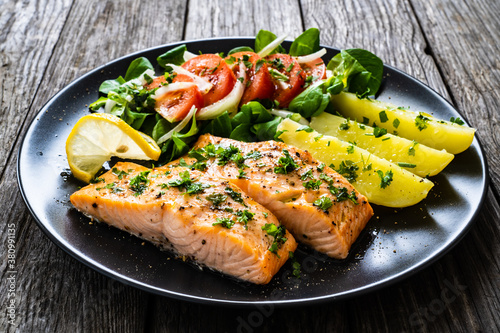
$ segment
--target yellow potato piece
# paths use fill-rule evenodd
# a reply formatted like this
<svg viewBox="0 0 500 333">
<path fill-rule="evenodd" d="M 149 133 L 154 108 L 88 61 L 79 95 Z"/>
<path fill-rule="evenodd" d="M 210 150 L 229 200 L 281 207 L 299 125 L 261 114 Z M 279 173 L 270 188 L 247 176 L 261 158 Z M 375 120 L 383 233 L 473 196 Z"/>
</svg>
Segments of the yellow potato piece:
<svg viewBox="0 0 500 333">
<path fill-rule="evenodd" d="M 444 149 L 450 153 L 457 154 L 464 151 L 471 145 L 475 132 L 474 128 L 463 126 L 446 121 L 439 120 L 425 113 L 411 111 L 398 108 L 390 103 L 369 99 L 359 99 L 355 94 L 343 92 L 333 96 L 331 100 L 334 107 L 342 116 L 352 119 L 364 124 L 368 124 L 387 129 L 389 133 L 395 134 L 439 150 Z"/>
<path fill-rule="evenodd" d="M 334 136 L 344 141 L 351 142 L 355 142 L 358 147 L 362 148 L 379 157 L 388 160 L 421 177 L 434 176 L 443 170 L 453 159 L 454 155 L 449 153 L 444 150 L 437 150 L 404 138 L 390 134 L 389 133 L 378 137 L 374 136 L 374 128 L 345 118 L 326 113 L 322 113 L 320 116 L 312 118 L 310 127 L 320 133 L 327 135 Z"/>
<path fill-rule="evenodd" d="M 371 203 L 395 208 L 410 206 L 416 204 L 425 198 L 432 187 L 433 183 L 410 172 L 384 159 L 379 158 L 365 150 L 334 137 L 320 134 L 315 131 L 309 132 L 301 130 L 301 125 L 289 119 L 284 119 L 278 127 L 278 131 L 285 131 L 279 136 L 285 143 L 310 152 L 312 156 L 328 165 L 332 164 L 337 171 L 342 162 L 346 165 L 353 165 L 357 168 L 355 181 L 350 181 L 358 191 L 366 196 Z M 382 178 L 378 172 L 379 170 L 383 177 L 392 172 L 392 181 L 385 183 L 385 188 L 383 188 Z"/>
</svg>

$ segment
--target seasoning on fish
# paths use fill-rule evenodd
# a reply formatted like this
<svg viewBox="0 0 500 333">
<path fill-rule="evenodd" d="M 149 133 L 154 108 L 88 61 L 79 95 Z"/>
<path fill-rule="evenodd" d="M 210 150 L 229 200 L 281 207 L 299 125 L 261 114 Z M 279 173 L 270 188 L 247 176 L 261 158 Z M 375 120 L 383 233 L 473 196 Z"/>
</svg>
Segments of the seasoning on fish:
<svg viewBox="0 0 500 333">
<path fill-rule="evenodd" d="M 199 264 L 246 281 L 258 284 L 267 284 L 289 257 L 289 251 L 295 251 L 297 244 L 293 237 L 268 210 L 256 202 L 225 178 L 215 178 L 204 172 L 192 168 L 168 166 L 150 169 L 128 162 L 119 162 L 112 169 L 98 178 L 96 183 L 86 186 L 69 197 L 73 205 L 84 214 L 152 242 L 161 248 L 170 250 L 182 256 L 187 256 Z"/>
<path fill-rule="evenodd" d="M 346 258 L 351 247 L 373 214 L 372 208 L 365 197 L 357 191 L 347 180 L 332 169 L 316 160 L 307 152 L 275 141 L 248 143 L 216 137 L 206 134 L 201 136 L 184 162 L 188 164 L 203 163 L 206 174 L 218 179 L 226 179 L 273 213 L 293 235 L 295 239 L 333 258 L 342 259 Z"/>
</svg>

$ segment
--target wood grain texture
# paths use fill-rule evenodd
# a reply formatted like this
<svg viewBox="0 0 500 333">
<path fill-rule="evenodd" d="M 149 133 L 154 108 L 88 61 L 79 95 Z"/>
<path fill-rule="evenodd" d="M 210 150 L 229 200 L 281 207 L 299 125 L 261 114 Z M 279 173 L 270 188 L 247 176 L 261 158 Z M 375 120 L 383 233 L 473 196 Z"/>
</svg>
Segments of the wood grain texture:
<svg viewBox="0 0 500 333">
<path fill-rule="evenodd" d="M 185 40 L 216 37 L 237 36 L 255 36 L 260 29 L 270 30 L 277 35 L 287 34 L 291 40 L 303 32 L 299 1 L 289 0 L 282 1 L 276 0 L 269 1 L 263 0 L 226 1 L 222 0 L 191 0 L 189 3 L 189 9 L 187 14 Z"/>
<path fill-rule="evenodd" d="M 149 295 L 136 289 L 127 287 L 83 266 L 57 248 L 40 230 L 29 215 L 16 188 L 15 153 L 4 160 L 7 164 L 0 183 L 1 221 L 12 221 L 15 225 L 18 254 L 16 266 L 18 273 L 16 283 L 16 301 L 17 321 L 15 326 L 6 324 L 6 311 L 1 312 L 0 330 L 7 328 L 13 332 L 59 332 L 108 332 L 112 331 L 127 332 L 145 331 L 146 312 Z M 67 12 L 56 11 L 47 4 L 47 10 L 55 13 L 41 12 L 44 16 L 60 18 L 63 28 L 55 32 L 47 31 L 47 38 L 38 34 L 44 31 L 36 25 L 30 30 L 30 19 L 23 19 L 18 28 L 20 34 L 26 33 L 33 49 L 46 49 L 47 42 L 53 39 L 58 42 L 44 56 L 47 61 L 40 70 L 35 63 L 27 63 L 25 71 L 29 75 L 39 74 L 41 79 L 35 80 L 31 88 L 33 94 L 23 118 L 30 122 L 45 102 L 57 91 L 84 73 L 117 57 L 149 47 L 181 39 L 183 17 L 185 10 L 185 2 L 148 2 L 149 6 L 143 6 L 143 2 L 134 0 L 118 3 L 111 1 L 82 1 L 73 3 Z M 21 123 L 10 123 L 1 126 L 15 134 L 13 140 L 27 129 L 19 130 Z M 6 256 L 2 256 L 2 290 L 6 287 L 8 274 Z M 23 72 L 17 73 L 15 64 L 10 64 L 11 59 L 5 75 L 22 78 Z M 14 103 L 22 99 L 26 91 L 20 90 L 13 93 L 14 97 L 4 93 Z M 1 145 L 16 153 L 20 146 L 18 140 L 16 145 Z M 6 110 L 7 116 L 14 116 L 18 109 L 11 107 Z M 36 8 L 44 7 L 45 2 L 27 3 Z M 6 304 L 6 293 L 1 292 L 0 304 Z M 160 13 L 167 21 L 151 20 Z M 2 244 L 7 244 L 7 233 L 2 232 Z M 46 24 L 54 24 L 46 17 L 42 22 Z M 2 224 L 4 232 L 9 224 Z M 23 86 L 22 81 L 17 81 L 18 86 Z"/>
<path fill-rule="evenodd" d="M 499 62 L 499 37 L 498 3 L 484 0 L 459 2 L 434 0 L 320 1 L 309 0 L 263 1 L 192 0 L 188 1 L 66 1 L 0 1 L 0 91 L 2 95 L 0 109 L 0 222 L 1 253 L 0 268 L 0 331 L 19 332 L 232 332 L 483 332 L 500 330 L 500 244 L 500 224 L 498 152 Z M 359 47 L 371 50 L 386 62 L 424 81 L 454 103 L 467 120 L 479 128 L 478 136 L 485 144 L 493 181 L 484 206 L 471 230 L 457 246 L 440 260 L 409 278 L 386 288 L 354 299 L 311 306 L 280 308 L 252 308 L 217 307 L 190 303 L 149 294 L 123 285 L 85 267 L 56 247 L 37 227 L 23 203 L 16 184 L 15 155 L 19 147 L 19 138 L 42 105 L 57 91 L 82 74 L 117 57 L 152 46 L 180 40 L 225 36 L 253 36 L 262 28 L 293 38 L 309 27 L 321 28 L 323 44 L 340 48 Z M 5 309 L 8 269 L 5 251 L 9 226 L 15 223 L 17 255 L 16 303 L 18 312 L 16 326 L 7 326 Z"/>
<path fill-rule="evenodd" d="M 478 129 L 477 136 L 481 141 L 488 157 L 490 170 L 490 175 L 497 194 L 500 190 L 500 128 L 500 21 L 497 16 L 500 11 L 500 3 L 496 1 L 465 1 L 429 0 L 425 6 L 419 1 L 412 1 L 418 18 L 431 46 L 432 52 L 441 66 L 441 70 L 458 109 L 471 124 Z"/>
<path fill-rule="evenodd" d="M 59 1 L 46 1 L 45 5 L 41 6 L 35 2 L 22 2 L 15 0 L 11 1 L 2 1 L 0 8 L 0 132 L 0 174 L 4 171 L 10 151 L 19 133 L 19 129 L 25 120 L 27 112 L 32 103 L 37 89 L 42 79 L 54 47 L 59 37 L 71 4 L 71 0 Z"/>
</svg>

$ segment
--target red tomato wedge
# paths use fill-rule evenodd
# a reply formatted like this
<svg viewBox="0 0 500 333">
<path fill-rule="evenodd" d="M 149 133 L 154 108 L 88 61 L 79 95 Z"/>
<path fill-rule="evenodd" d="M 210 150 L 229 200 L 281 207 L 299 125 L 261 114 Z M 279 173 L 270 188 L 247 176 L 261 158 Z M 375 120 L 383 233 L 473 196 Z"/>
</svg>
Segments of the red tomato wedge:
<svg viewBox="0 0 500 333">
<path fill-rule="evenodd" d="M 232 71 L 220 56 L 215 54 L 203 54 L 190 59 L 182 65 L 182 67 L 194 74 L 195 74 L 208 80 L 213 86 L 209 92 L 203 95 L 204 105 L 205 106 L 212 104 L 223 98 L 231 92 L 234 87 L 236 81 L 236 77 Z"/>
<path fill-rule="evenodd" d="M 306 77 L 307 78 L 311 76 L 312 78 L 312 82 L 313 82 L 319 79 L 326 79 L 326 67 L 322 59 L 318 57 L 318 59 L 313 60 L 306 63 L 301 63 L 301 67 L 305 73 Z"/>
<path fill-rule="evenodd" d="M 152 82 L 144 86 L 145 89 L 150 90 L 157 88 L 162 87 L 165 82 L 166 84 L 166 77 L 163 75 L 154 78 Z"/>
<path fill-rule="evenodd" d="M 305 82 L 306 75 L 297 61 L 287 54 L 274 54 L 266 57 L 270 69 L 280 73 L 272 75 L 275 86 L 274 100 L 279 102 L 279 107 L 287 107 L 290 102 L 301 92 L 303 91 Z"/>
<path fill-rule="evenodd" d="M 177 122 L 182 120 L 189 112 L 193 106 L 199 109 L 203 108 L 203 96 L 196 85 L 192 85 L 187 87 L 173 90 L 162 95 L 156 99 L 155 109 L 162 117 L 171 122 Z M 176 84 L 172 82 L 172 86 Z"/>
<path fill-rule="evenodd" d="M 244 61 L 247 68 L 247 75 L 248 79 L 246 87 L 240 102 L 240 106 L 254 100 L 261 99 L 261 100 L 273 98 L 275 87 L 271 76 L 269 73 L 267 64 L 260 56 L 253 52 L 238 52 L 226 57 L 226 61 L 237 63 L 237 61 Z M 238 66 L 234 66 L 232 70 L 238 70 Z"/>
</svg>

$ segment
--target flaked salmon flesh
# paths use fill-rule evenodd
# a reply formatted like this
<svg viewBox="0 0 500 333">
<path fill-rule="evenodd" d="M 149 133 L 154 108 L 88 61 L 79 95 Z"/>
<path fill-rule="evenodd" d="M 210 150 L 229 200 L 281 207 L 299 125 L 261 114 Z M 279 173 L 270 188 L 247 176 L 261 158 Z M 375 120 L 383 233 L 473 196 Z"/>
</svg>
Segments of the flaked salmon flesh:
<svg viewBox="0 0 500 333">
<path fill-rule="evenodd" d="M 99 177 L 97 183 L 88 185 L 71 195 L 70 200 L 77 209 L 87 215 L 149 241 L 161 247 L 190 258 L 198 263 L 236 278 L 258 284 L 267 284 L 289 257 L 289 251 L 295 251 L 297 244 L 292 235 L 283 228 L 279 228 L 279 222 L 272 213 L 249 197 L 227 179 L 213 178 L 207 173 L 182 167 L 167 166 L 151 169 L 130 162 L 119 162 L 109 171 Z M 276 229 L 282 233 L 275 234 Z"/>
<path fill-rule="evenodd" d="M 240 188 L 249 196 L 272 212 L 281 221 L 297 240 L 320 252 L 337 259 L 346 259 L 352 245 L 373 215 L 373 210 L 365 197 L 357 191 L 345 178 L 329 167 L 314 159 L 308 152 L 274 141 L 247 143 L 205 134 L 201 136 L 195 145 L 189 159 L 183 160 L 187 164 L 192 164 L 202 156 L 213 155 L 206 162 L 206 173 L 215 178 L 228 180 Z M 210 154 L 211 146 L 225 149 L 233 152 L 228 162 L 224 163 L 227 158 L 223 152 L 218 155 Z M 290 158 L 297 166 L 290 165 Z"/>
<path fill-rule="evenodd" d="M 160 247 L 191 258 L 201 264 L 231 276 L 258 284 L 267 284 L 297 247 L 297 240 L 320 252 L 337 259 L 346 259 L 351 247 L 373 214 L 372 208 L 365 197 L 361 194 L 343 177 L 334 170 L 313 158 L 308 152 L 274 141 L 247 143 L 205 134 L 200 137 L 189 154 L 164 166 L 151 169 L 129 162 L 120 162 L 99 178 L 99 182 L 89 185 L 74 193 L 70 198 L 73 205 L 84 214 L 147 240 Z M 280 227 L 280 221 L 286 228 Z"/>
</svg>

